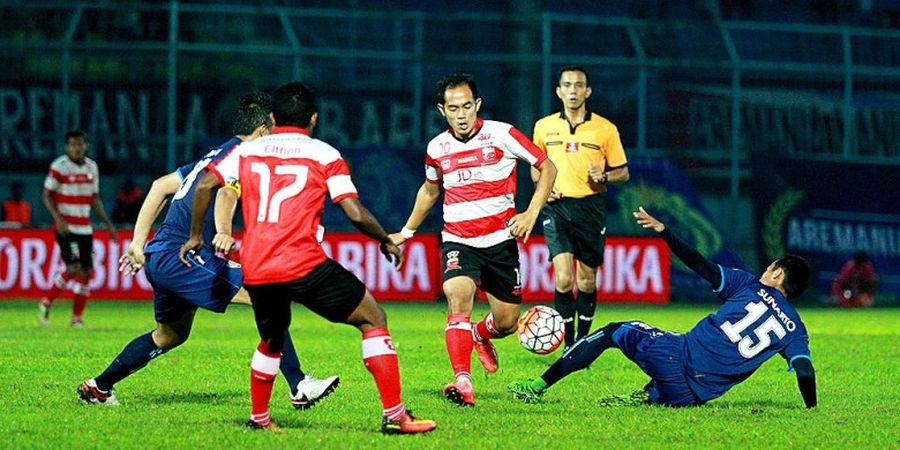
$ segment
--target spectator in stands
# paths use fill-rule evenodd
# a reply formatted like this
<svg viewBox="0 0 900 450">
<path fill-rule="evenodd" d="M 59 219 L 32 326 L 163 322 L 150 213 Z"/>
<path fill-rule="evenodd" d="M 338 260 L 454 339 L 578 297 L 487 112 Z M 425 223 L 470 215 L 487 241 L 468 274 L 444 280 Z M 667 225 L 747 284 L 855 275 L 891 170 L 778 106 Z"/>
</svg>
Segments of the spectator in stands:
<svg viewBox="0 0 900 450">
<path fill-rule="evenodd" d="M 118 224 L 131 224 L 135 223 L 143 201 L 144 193 L 141 189 L 137 187 L 131 177 L 127 177 L 120 186 L 116 194 L 116 202 L 113 211 L 113 221 Z"/>
<path fill-rule="evenodd" d="M 3 221 L 18 224 L 23 227 L 29 227 L 31 224 L 31 214 L 32 210 L 31 205 L 24 197 L 25 186 L 23 182 L 17 181 L 10 185 L 11 198 L 3 202 L 2 209 L 2 217 Z"/>
<path fill-rule="evenodd" d="M 846 262 L 832 284 L 832 296 L 840 307 L 867 307 L 873 305 L 873 295 L 877 284 L 878 278 L 873 266 L 866 252 L 858 251 L 852 259 Z"/>
</svg>

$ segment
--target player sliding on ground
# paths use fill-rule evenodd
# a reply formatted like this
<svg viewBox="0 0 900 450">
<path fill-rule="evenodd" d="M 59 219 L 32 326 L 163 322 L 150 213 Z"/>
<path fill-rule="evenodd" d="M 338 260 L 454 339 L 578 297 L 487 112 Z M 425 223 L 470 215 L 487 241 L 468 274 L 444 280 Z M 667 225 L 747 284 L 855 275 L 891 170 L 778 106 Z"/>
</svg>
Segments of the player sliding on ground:
<svg viewBox="0 0 900 450">
<path fill-rule="evenodd" d="M 190 266 L 189 254 L 202 248 L 203 214 L 209 206 L 212 189 L 225 185 L 243 188 L 243 217 L 246 228 L 242 251 L 245 286 L 252 300 L 258 332 L 261 338 L 252 359 L 250 374 L 251 414 L 247 426 L 254 429 L 279 430 L 270 419 L 269 406 L 272 388 L 285 347 L 285 334 L 291 324 L 291 304 L 295 300 L 329 321 L 353 325 L 361 331 L 363 362 L 374 378 L 383 406 L 382 432 L 390 434 L 426 433 L 436 427 L 435 421 L 415 419 L 402 402 L 398 357 L 386 324 L 386 315 L 366 288 L 354 275 L 326 255 L 316 238 L 327 195 L 338 205 L 356 228 L 381 243 L 381 251 L 399 267 L 403 256 L 378 222 L 361 203 L 347 166 L 338 150 L 324 142 L 311 137 L 317 118 L 314 94 L 303 83 L 295 82 L 281 86 L 273 93 L 272 112 L 275 126 L 269 135 L 242 145 L 229 155 L 212 165 L 198 184 L 194 197 L 190 237 L 181 250 L 182 262 Z M 230 236 L 219 234 L 212 241 L 214 248 L 227 253 L 233 241 Z"/>
<path fill-rule="evenodd" d="M 811 272 L 805 260 L 796 256 L 786 256 L 771 263 L 759 278 L 745 271 L 719 266 L 709 261 L 674 235 L 664 224 L 649 214 L 641 207 L 634 215 L 642 227 L 651 228 L 661 235 L 675 255 L 711 285 L 724 304 L 716 312 L 703 319 L 688 334 L 678 334 L 658 329 L 639 321 L 612 323 L 578 341 L 539 378 L 526 382 L 513 382 L 508 388 L 516 398 L 528 402 L 539 402 L 550 387 L 573 372 L 586 368 L 608 348 L 617 348 L 652 378 L 649 384 L 629 397 L 618 399 L 620 403 L 646 403 L 677 407 L 703 404 L 721 396 L 734 386 L 746 379 L 767 360 L 775 354 L 781 355 L 796 374 L 799 388 L 807 409 L 817 404 L 815 374 L 810 355 L 807 330 L 793 306 L 787 300 L 801 295 L 807 286 Z"/>
<path fill-rule="evenodd" d="M 82 383 L 78 390 L 81 400 L 87 403 L 114 405 L 117 401 L 113 385 L 142 368 L 156 357 L 184 343 L 189 337 L 197 307 L 222 314 L 231 302 L 249 304 L 249 295 L 241 288 L 242 278 L 240 266 L 213 254 L 210 249 L 215 229 L 213 208 L 206 212 L 204 219 L 208 224 L 203 241 L 207 246 L 196 254 L 194 267 L 186 268 L 179 262 L 178 251 L 189 234 L 192 201 L 198 178 L 209 164 L 225 157 L 239 144 L 267 134 L 271 128 L 270 99 L 267 94 L 257 93 L 242 96 L 233 127 L 236 136 L 197 161 L 181 167 L 174 172 L 155 180 L 140 210 L 131 244 L 120 260 L 120 271 L 135 275 L 142 267 L 153 289 L 156 329 L 141 335 L 130 342 L 103 373 Z M 320 379 L 304 374 L 290 338 L 286 334 L 284 355 L 280 368 L 290 388 L 292 405 L 298 409 L 307 409 L 331 393 L 340 384 L 337 376 Z M 232 214 L 237 200 L 217 204 L 215 215 L 217 226 L 230 235 Z M 174 196 L 165 219 L 154 239 L 144 248 L 151 226 L 161 212 L 166 199 L 170 195 Z"/>
</svg>

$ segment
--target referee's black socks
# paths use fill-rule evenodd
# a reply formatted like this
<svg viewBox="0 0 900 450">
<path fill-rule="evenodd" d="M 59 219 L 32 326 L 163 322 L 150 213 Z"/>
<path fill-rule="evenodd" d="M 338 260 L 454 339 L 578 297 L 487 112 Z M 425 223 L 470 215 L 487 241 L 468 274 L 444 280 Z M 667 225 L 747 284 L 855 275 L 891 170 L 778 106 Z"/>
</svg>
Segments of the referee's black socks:
<svg viewBox="0 0 900 450">
<path fill-rule="evenodd" d="M 576 304 L 573 298 L 572 292 L 559 292 L 557 289 L 554 296 L 554 307 L 561 315 L 564 321 L 565 337 L 565 347 L 569 349 L 575 341 L 575 322 Z"/>
<path fill-rule="evenodd" d="M 579 291 L 576 297 L 576 308 L 578 315 L 577 335 L 576 340 L 589 335 L 596 309 L 596 291 L 592 292 L 583 292 Z"/>
</svg>

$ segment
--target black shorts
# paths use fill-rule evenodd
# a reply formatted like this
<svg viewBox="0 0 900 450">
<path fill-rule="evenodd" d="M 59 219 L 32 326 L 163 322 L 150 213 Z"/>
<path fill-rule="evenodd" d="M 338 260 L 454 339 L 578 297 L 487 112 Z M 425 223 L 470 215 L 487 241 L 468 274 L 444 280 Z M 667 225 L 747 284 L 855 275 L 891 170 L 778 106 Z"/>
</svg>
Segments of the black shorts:
<svg viewBox="0 0 900 450">
<path fill-rule="evenodd" d="M 482 290 L 507 303 L 520 304 L 522 300 L 521 278 L 519 268 L 519 256 L 518 245 L 514 239 L 510 239 L 499 244 L 485 248 L 478 248 L 454 242 L 442 242 L 442 254 L 443 282 L 459 276 L 466 276 L 473 279 Z"/>
<path fill-rule="evenodd" d="M 93 264 L 93 240 L 92 235 L 85 235 L 70 233 L 63 235 L 57 232 L 56 235 L 57 241 L 60 248 L 60 253 L 61 257 L 66 264 L 79 263 L 86 270 L 92 270 Z"/>
<path fill-rule="evenodd" d="M 546 204 L 541 213 L 545 237 L 551 261 L 555 256 L 564 253 L 572 253 L 575 259 L 591 267 L 600 267 L 603 263 L 606 232 L 605 222 L 606 212 L 606 202 L 602 193 L 582 198 L 563 198 Z"/>
<path fill-rule="evenodd" d="M 280 283 L 253 285 L 244 285 L 250 295 L 257 318 L 258 327 L 263 328 L 262 320 L 271 325 L 287 328 L 290 323 L 290 302 L 299 302 L 317 314 L 333 322 L 344 322 L 361 302 L 366 291 L 365 285 L 350 272 L 329 258 L 323 263 L 318 266 L 309 274 L 296 280 Z"/>
</svg>

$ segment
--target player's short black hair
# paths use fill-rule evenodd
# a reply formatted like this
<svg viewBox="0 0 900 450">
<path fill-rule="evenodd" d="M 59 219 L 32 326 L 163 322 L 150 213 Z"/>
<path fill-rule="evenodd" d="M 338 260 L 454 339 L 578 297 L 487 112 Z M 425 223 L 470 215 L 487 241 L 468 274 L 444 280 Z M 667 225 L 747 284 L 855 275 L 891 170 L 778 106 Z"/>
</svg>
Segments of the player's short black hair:
<svg viewBox="0 0 900 450">
<path fill-rule="evenodd" d="M 854 255 L 853 259 L 857 265 L 862 265 L 867 263 L 871 260 L 870 259 L 868 255 L 867 252 L 863 251 L 859 251 L 854 254 Z"/>
<path fill-rule="evenodd" d="M 775 268 L 781 268 L 784 274 L 782 285 L 788 299 L 794 298 L 803 294 L 807 288 L 811 273 L 810 267 L 805 259 L 799 256 L 793 255 L 788 255 L 779 259 L 774 262 Z"/>
<path fill-rule="evenodd" d="M 64 143 L 69 143 L 67 142 L 71 139 L 76 138 L 82 138 L 86 141 L 87 141 L 87 137 L 85 132 L 81 130 L 69 130 L 65 135 Z"/>
<path fill-rule="evenodd" d="M 272 97 L 268 94 L 264 92 L 253 92 L 242 96 L 239 101 L 239 105 L 234 118 L 233 127 L 233 133 L 236 135 L 250 135 L 261 125 L 271 126 Z"/>
<path fill-rule="evenodd" d="M 315 96 L 312 90 L 301 82 L 291 82 L 277 88 L 272 95 L 272 111 L 276 124 L 280 126 L 288 125 L 303 128 L 308 128 L 311 122 L 312 116 L 316 113 Z"/>
<path fill-rule="evenodd" d="M 583 73 L 585 76 L 586 86 L 590 86 L 590 77 L 586 69 L 580 66 L 574 65 L 569 65 L 571 66 L 566 66 L 560 69 L 558 73 L 557 82 L 558 84 L 561 79 L 563 73 L 566 72 L 574 71 Z"/>
<path fill-rule="evenodd" d="M 437 103 L 441 105 L 445 104 L 445 99 L 444 95 L 446 90 L 463 85 L 468 85 L 468 86 L 472 92 L 474 100 L 478 98 L 477 86 L 472 76 L 466 73 L 454 73 L 444 77 L 437 82 Z"/>
</svg>

